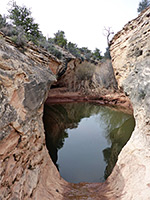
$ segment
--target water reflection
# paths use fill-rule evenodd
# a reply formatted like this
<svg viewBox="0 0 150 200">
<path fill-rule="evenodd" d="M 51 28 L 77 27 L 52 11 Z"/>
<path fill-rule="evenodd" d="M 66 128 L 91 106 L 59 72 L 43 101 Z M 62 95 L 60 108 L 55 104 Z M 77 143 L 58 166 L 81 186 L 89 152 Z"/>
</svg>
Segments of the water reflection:
<svg viewBox="0 0 150 200">
<path fill-rule="evenodd" d="M 131 115 L 106 107 L 85 103 L 75 103 L 73 104 L 51 105 L 45 105 L 44 114 L 44 118 L 43 116 L 46 138 L 46 142 L 47 148 L 52 159 L 55 164 L 60 172 L 61 176 L 67 180 L 67 181 L 74 182 L 86 181 L 91 182 L 100 182 L 105 180 L 111 172 L 117 160 L 118 155 L 122 148 L 126 143 L 130 137 L 135 125 L 134 119 Z"/>
</svg>

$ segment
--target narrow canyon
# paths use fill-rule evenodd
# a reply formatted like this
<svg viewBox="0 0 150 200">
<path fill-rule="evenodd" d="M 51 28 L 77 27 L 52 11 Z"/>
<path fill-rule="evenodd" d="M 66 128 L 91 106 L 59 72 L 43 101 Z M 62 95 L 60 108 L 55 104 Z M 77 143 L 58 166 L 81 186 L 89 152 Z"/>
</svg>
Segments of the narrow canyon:
<svg viewBox="0 0 150 200">
<path fill-rule="evenodd" d="M 149 7 L 135 19 L 127 23 L 122 30 L 115 35 L 111 42 L 110 46 L 112 62 L 107 61 L 105 65 L 105 69 L 98 67 L 92 81 L 91 89 L 86 81 L 81 85 L 74 75 L 79 66 L 85 63 L 64 51 L 64 58 L 63 62 L 59 60 L 44 50 L 37 47 L 29 43 L 24 49 L 18 47 L 7 37 L 2 33 L 0 33 L 0 200 L 6 199 L 17 200 L 67 200 L 71 199 L 106 200 L 114 200 L 118 199 L 125 200 L 150 200 L 150 112 L 150 11 Z M 46 146 L 43 121 L 43 111 L 45 102 L 56 102 L 74 102 L 79 101 L 96 102 L 96 103 L 117 106 L 121 109 L 133 112 L 136 125 L 131 137 L 120 153 L 116 164 L 111 174 L 104 183 L 81 183 L 75 184 L 65 181 L 60 175 L 50 157 Z M 102 75 L 97 77 L 97 73 Z"/>
</svg>

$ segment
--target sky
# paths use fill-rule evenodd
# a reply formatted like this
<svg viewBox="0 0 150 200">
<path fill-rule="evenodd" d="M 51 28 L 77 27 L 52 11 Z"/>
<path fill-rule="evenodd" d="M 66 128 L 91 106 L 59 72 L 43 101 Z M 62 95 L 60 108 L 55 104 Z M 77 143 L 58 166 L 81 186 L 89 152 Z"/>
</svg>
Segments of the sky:
<svg viewBox="0 0 150 200">
<path fill-rule="evenodd" d="M 104 37 L 104 27 L 110 27 L 113 32 L 116 33 L 122 29 L 124 25 L 130 21 L 138 16 L 137 10 L 140 0 L 44 0 L 40 1 L 34 0 L 16 0 L 17 5 L 25 5 L 26 7 L 31 9 L 32 15 L 34 22 L 39 24 L 40 31 L 42 31 L 43 35 L 47 37 L 54 37 L 54 33 L 55 33 L 59 30 L 63 30 L 68 41 L 69 42 L 75 43 L 80 47 L 87 47 L 91 50 L 98 48 L 104 53 L 107 46 L 107 40 L 105 35 Z M 0 14 L 8 14 L 7 10 L 11 7 L 7 4 L 11 1 L 4 0 L 0 0 Z"/>
</svg>

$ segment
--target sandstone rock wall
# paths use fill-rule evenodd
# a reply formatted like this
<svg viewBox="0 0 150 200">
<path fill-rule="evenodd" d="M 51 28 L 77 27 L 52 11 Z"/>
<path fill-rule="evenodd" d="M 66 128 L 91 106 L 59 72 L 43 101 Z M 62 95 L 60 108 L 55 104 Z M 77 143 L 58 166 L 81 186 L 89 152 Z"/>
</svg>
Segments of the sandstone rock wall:
<svg viewBox="0 0 150 200">
<path fill-rule="evenodd" d="M 111 51 L 112 61 L 115 72 L 120 88 L 122 88 L 129 97 L 132 103 L 136 122 L 136 126 L 131 138 L 125 147 L 124 147 L 119 156 L 118 161 L 111 176 L 109 177 L 107 182 L 114 194 L 115 199 L 124 199 L 126 200 L 131 199 L 146 200 L 150 199 L 150 131 L 150 73 L 150 7 L 142 13 L 134 20 L 128 23 L 113 39 L 111 45 Z"/>
<path fill-rule="evenodd" d="M 141 13 L 137 18 L 127 23 L 121 31 L 116 34 L 111 42 L 111 58 L 112 56 L 113 67 L 115 71 L 116 78 L 120 87 L 123 87 L 123 81 L 128 75 L 135 67 L 135 63 L 139 63 L 144 59 L 149 58 L 150 54 L 150 44 L 149 40 L 150 36 L 150 16 L 149 9 L 145 10 L 147 11 Z"/>
<path fill-rule="evenodd" d="M 29 51 L 24 54 L 20 52 L 17 48 L 10 43 L 7 38 L 0 36 L 0 199 L 4 200 L 5 199 L 25 200 L 34 199 L 54 199 L 58 199 L 62 197 L 63 190 L 61 184 L 66 185 L 65 181 L 61 180 L 59 175 L 51 160 L 45 147 L 45 137 L 42 119 L 43 113 L 43 105 L 50 87 L 52 83 L 56 80 L 54 75 L 51 72 L 48 65 L 50 58 L 45 63 L 43 58 L 38 59 L 40 53 L 35 56 L 27 55 Z M 34 53 L 33 50 L 29 49 Z"/>
<path fill-rule="evenodd" d="M 112 62 L 119 85 L 131 99 L 133 105 L 136 122 L 136 126 L 131 138 L 119 155 L 118 161 L 112 173 L 105 183 L 92 183 L 70 184 L 61 179 L 60 176 L 51 160 L 45 147 L 45 139 L 42 119 L 44 102 L 51 84 L 56 80 L 49 69 L 49 65 L 55 65 L 53 71 L 58 72 L 57 70 L 62 63 L 52 58 L 42 51 L 42 53 L 33 48 L 28 49 L 23 54 L 13 45 L 10 42 L 8 38 L 4 38 L 0 35 L 0 199 L 11 199 L 22 200 L 35 199 L 39 200 L 68 199 L 91 199 L 114 200 L 118 199 L 129 200 L 146 200 L 150 199 L 150 105 L 150 44 L 150 7 L 134 20 L 128 23 L 112 40 L 111 49 Z"/>
<path fill-rule="evenodd" d="M 49 155 L 45 145 L 45 138 L 42 118 L 43 116 L 43 105 L 49 91 L 51 84 L 57 80 L 51 72 L 50 67 L 58 76 L 58 72 L 62 73 L 69 61 L 70 69 L 75 67 L 74 59 L 66 58 L 64 63 L 56 59 L 43 50 L 29 44 L 22 49 L 18 50 L 14 44 L 6 37 L 5 37 L 0 32 L 0 199 L 24 200 L 35 199 L 39 200 L 68 199 L 73 199 L 77 198 L 82 199 L 83 195 L 86 199 L 89 195 L 94 199 L 99 194 L 92 191 L 97 189 L 90 184 L 86 186 L 81 184 L 78 185 L 70 184 L 63 180 L 60 176 Z M 94 188 L 89 190 L 89 186 Z M 97 187 L 101 187 L 100 183 Z"/>
</svg>

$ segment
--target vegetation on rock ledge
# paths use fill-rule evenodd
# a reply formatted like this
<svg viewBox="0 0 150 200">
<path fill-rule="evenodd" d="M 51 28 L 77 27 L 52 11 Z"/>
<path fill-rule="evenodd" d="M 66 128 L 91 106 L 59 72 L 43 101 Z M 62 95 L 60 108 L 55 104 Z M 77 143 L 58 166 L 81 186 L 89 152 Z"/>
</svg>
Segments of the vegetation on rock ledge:
<svg viewBox="0 0 150 200">
<path fill-rule="evenodd" d="M 73 42 L 68 42 L 65 36 L 65 32 L 61 30 L 58 30 L 58 32 L 54 34 L 54 38 L 46 38 L 39 29 L 39 24 L 35 23 L 33 17 L 30 15 L 32 14 L 30 9 L 29 9 L 25 6 L 18 6 L 14 0 L 11 4 L 11 8 L 8 10 L 9 14 L 8 16 L 2 16 L 0 13 L 0 31 L 1 31 L 7 36 L 9 36 L 12 41 L 19 47 L 25 48 L 23 47 L 27 45 L 27 43 L 30 41 L 37 45 L 38 46 L 43 48 L 55 56 L 59 59 L 62 59 L 63 55 L 63 54 L 58 46 L 64 49 L 69 52 L 74 56 L 81 59 L 92 60 L 100 60 L 104 57 L 101 55 L 101 51 L 97 48 L 93 51 L 90 50 L 86 47 L 78 48 L 77 44 L 71 43 Z"/>
</svg>

